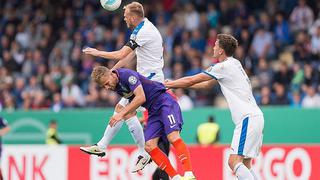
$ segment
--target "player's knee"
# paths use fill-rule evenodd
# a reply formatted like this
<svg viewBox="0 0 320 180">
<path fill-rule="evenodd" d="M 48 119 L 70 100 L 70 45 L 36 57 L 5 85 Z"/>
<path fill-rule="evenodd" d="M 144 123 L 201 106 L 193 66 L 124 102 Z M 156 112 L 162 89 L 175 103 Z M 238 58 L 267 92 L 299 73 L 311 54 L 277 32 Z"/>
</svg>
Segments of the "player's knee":
<svg viewBox="0 0 320 180">
<path fill-rule="evenodd" d="M 234 171 L 234 159 L 230 157 L 228 161 L 228 164 L 231 170 Z"/>
<path fill-rule="evenodd" d="M 145 148 L 146 152 L 150 153 L 148 152 L 150 152 L 157 147 L 157 144 L 152 142 L 146 142 L 145 144 Z"/>
<path fill-rule="evenodd" d="M 243 162 L 243 157 L 239 155 L 233 154 L 231 154 L 229 158 L 228 163 L 229 167 L 234 171 L 234 168 L 238 163 Z"/>
<path fill-rule="evenodd" d="M 125 120 L 126 118 L 126 120 L 131 118 L 135 116 L 136 114 L 135 110 L 134 112 L 131 112 L 124 117 Z"/>
<path fill-rule="evenodd" d="M 245 159 L 243 160 L 243 164 L 249 169 L 251 169 L 252 160 L 250 157 L 249 159 Z"/>
<path fill-rule="evenodd" d="M 115 112 L 119 113 L 124 107 L 118 103 L 115 107 Z"/>
<path fill-rule="evenodd" d="M 126 120 L 131 118 L 135 116 L 136 115 L 136 111 L 131 111 L 133 112 L 129 112 L 124 118 Z M 121 112 L 121 109 L 122 111 L 124 107 L 118 103 L 115 107 L 115 112 L 117 113 Z"/>
<path fill-rule="evenodd" d="M 175 131 L 167 135 L 167 138 L 170 143 L 172 143 L 181 138 L 179 132 L 180 131 Z"/>
</svg>

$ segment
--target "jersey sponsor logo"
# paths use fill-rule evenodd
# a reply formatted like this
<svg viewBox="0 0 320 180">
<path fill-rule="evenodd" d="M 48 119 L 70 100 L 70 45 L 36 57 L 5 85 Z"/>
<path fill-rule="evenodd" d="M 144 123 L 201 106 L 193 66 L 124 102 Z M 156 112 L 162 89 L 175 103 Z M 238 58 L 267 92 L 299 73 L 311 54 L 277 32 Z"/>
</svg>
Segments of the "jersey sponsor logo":
<svg viewBox="0 0 320 180">
<path fill-rule="evenodd" d="M 134 76 L 130 76 L 128 79 L 128 80 L 131 85 L 135 85 L 137 82 L 137 78 Z"/>
</svg>

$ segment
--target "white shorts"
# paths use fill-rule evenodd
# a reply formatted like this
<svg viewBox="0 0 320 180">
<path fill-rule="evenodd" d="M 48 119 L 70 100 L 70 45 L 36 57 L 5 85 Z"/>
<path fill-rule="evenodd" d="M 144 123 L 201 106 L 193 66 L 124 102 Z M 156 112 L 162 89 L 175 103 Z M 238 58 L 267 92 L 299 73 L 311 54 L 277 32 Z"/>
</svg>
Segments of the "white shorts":
<svg viewBox="0 0 320 180">
<path fill-rule="evenodd" d="M 164 76 L 163 72 L 159 72 L 155 73 L 150 73 L 144 74 L 142 75 L 149 79 L 153 81 L 159 82 L 162 83 L 164 82 Z"/>
<path fill-rule="evenodd" d="M 254 158 L 258 156 L 262 145 L 263 137 L 264 120 L 263 115 L 257 115 L 255 116 L 249 116 L 242 120 L 242 123 L 239 123 L 235 128 L 231 145 L 231 154 L 235 154 L 244 156 L 246 158 Z"/>
</svg>

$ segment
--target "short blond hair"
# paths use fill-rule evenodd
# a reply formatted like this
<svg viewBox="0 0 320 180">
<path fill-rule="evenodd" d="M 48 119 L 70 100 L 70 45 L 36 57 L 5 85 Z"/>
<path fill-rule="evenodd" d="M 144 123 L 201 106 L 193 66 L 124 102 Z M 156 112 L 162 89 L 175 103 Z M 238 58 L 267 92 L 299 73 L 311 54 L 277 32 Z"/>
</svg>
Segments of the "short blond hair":
<svg viewBox="0 0 320 180">
<path fill-rule="evenodd" d="M 100 86 L 101 84 L 101 77 L 105 76 L 110 70 L 106 67 L 102 66 L 98 66 L 94 67 L 94 68 L 91 74 L 91 76 L 92 80 L 99 84 Z"/>
<path fill-rule="evenodd" d="M 132 2 L 130 3 L 123 7 L 125 8 L 123 8 L 124 10 L 128 9 L 130 13 L 132 13 L 138 16 L 139 17 L 145 18 L 144 17 L 144 10 L 142 4 L 141 4 L 138 2 Z"/>
</svg>

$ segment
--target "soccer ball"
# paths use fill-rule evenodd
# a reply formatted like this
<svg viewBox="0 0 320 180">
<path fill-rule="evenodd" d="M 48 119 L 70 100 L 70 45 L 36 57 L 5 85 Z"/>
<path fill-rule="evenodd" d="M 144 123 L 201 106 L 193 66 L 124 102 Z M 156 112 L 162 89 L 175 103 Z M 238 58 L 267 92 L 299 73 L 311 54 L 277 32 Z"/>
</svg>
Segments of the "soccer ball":
<svg viewBox="0 0 320 180">
<path fill-rule="evenodd" d="M 103 8 L 109 11 L 113 11 L 117 9 L 118 9 L 121 4 L 121 0 L 100 0 L 100 3 Z"/>
</svg>

